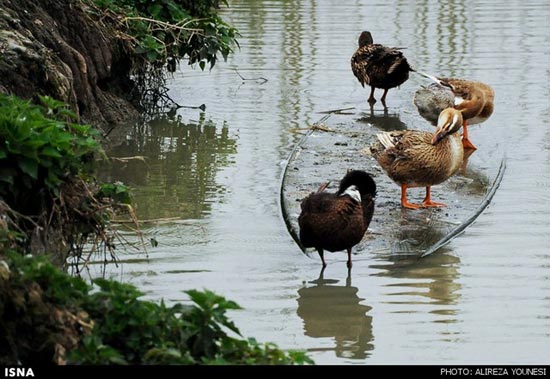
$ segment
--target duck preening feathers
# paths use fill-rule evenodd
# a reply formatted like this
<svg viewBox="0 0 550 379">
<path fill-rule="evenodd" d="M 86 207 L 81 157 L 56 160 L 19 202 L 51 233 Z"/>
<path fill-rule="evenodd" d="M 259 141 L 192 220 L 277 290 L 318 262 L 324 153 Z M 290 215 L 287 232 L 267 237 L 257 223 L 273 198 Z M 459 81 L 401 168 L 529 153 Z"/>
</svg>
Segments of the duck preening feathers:
<svg viewBox="0 0 550 379">
<path fill-rule="evenodd" d="M 380 44 L 374 44 L 371 32 L 365 31 L 360 34 L 358 42 L 359 47 L 353 55 L 351 59 L 351 63 L 352 71 L 364 88 L 366 84 L 371 87 L 371 92 L 368 101 L 371 105 L 376 102 L 374 95 L 375 88 L 385 89 L 381 100 L 382 104 L 386 107 L 385 101 L 388 90 L 398 86 L 405 82 L 409 77 L 409 72 L 414 71 L 407 62 L 407 60 L 399 48 L 391 47 L 387 47 Z"/>
<path fill-rule="evenodd" d="M 347 267 L 351 268 L 352 264 L 351 257 L 352 247 L 361 241 L 369 225 L 373 215 L 376 192 L 376 184 L 370 175 L 364 171 L 354 170 L 348 172 L 341 181 L 337 193 L 323 192 L 327 185 L 323 186 L 316 192 L 311 194 L 301 202 L 301 213 L 298 219 L 300 230 L 300 239 L 303 247 L 312 247 L 317 250 L 325 268 L 324 249 L 331 252 L 347 250 L 348 256 Z"/>
<path fill-rule="evenodd" d="M 476 149 L 469 139 L 467 126 L 473 124 L 481 123 L 487 120 L 493 112 L 494 106 L 494 91 L 490 86 L 482 82 L 453 78 L 443 78 L 437 77 L 418 71 L 419 74 L 432 80 L 434 83 L 425 88 L 420 89 L 415 93 L 414 102 L 419 111 L 420 115 L 430 122 L 435 125 L 439 114 L 443 109 L 452 107 L 462 112 L 463 120 L 463 135 L 462 142 L 465 149 Z"/>
<path fill-rule="evenodd" d="M 439 184 L 445 181 L 457 172 L 462 165 L 464 153 L 460 138 L 456 132 L 461 128 L 463 120 L 461 112 L 452 108 L 447 108 L 440 113 L 435 133 L 412 130 L 385 132 L 377 135 L 378 142 L 371 147 L 371 152 L 380 165 L 392 180 L 401 186 L 401 205 L 406 208 L 416 209 L 423 207 L 437 207 L 446 205 L 431 200 L 431 186 Z M 426 195 L 422 205 L 408 203 L 406 190 L 410 187 L 426 187 Z"/>
</svg>

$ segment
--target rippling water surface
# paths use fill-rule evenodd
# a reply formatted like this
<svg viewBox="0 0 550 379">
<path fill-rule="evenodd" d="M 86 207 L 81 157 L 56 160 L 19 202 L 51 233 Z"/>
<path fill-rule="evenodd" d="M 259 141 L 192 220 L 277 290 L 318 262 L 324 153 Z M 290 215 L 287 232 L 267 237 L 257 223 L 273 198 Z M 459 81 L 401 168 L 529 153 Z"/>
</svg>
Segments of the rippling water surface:
<svg viewBox="0 0 550 379">
<path fill-rule="evenodd" d="M 550 134 L 550 5 L 544 0 L 502 2 L 498 1 L 271 1 L 232 1 L 222 15 L 241 31 L 240 50 L 208 73 L 182 66 L 170 81 L 170 94 L 178 103 L 197 106 L 205 103 L 207 110 L 179 109 L 179 122 L 166 118 L 128 132 L 124 143 L 114 148 L 112 154 L 120 156 L 146 155 L 146 163 L 136 161 L 114 167 L 108 174 L 135 187 L 140 219 L 179 218 L 175 221 L 144 227 L 148 237 L 158 239 L 159 247 L 149 249 L 149 259 L 132 251 L 121 253 L 122 268 L 107 267 L 108 275 L 137 284 L 148 298 L 187 301 L 184 289 L 208 288 L 238 302 L 246 309 L 231 314 L 245 335 L 276 342 L 283 348 L 307 349 L 317 363 L 399 364 L 442 363 L 547 363 L 550 350 Z M 324 277 L 319 277 L 320 261 L 304 256 L 287 232 L 279 207 L 280 183 L 285 161 L 306 127 L 322 117 L 321 111 L 355 106 L 353 118 L 369 117 L 367 102 L 368 90 L 362 89 L 348 66 L 360 31 L 370 29 L 376 42 L 403 47 L 411 65 L 424 71 L 485 81 L 496 89 L 495 112 L 486 123 L 471 128 L 473 142 L 479 134 L 500 140 L 507 157 L 507 171 L 491 205 L 466 232 L 441 251 L 420 260 L 408 261 L 389 256 L 361 257 L 348 277 L 344 253 L 329 254 Z M 411 119 L 420 124 L 411 97 L 424 79 L 412 74 L 410 80 L 388 94 L 389 116 L 398 129 Z M 375 104 L 374 117 L 384 117 L 380 103 Z M 241 80 L 236 70 L 246 79 L 263 78 L 269 80 Z"/>
</svg>

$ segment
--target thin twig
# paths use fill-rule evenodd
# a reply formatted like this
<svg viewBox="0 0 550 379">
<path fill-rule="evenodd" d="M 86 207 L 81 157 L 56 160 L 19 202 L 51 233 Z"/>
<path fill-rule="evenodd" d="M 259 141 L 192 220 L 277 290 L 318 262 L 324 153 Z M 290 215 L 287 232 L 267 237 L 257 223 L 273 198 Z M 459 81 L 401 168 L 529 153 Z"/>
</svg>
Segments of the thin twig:
<svg viewBox="0 0 550 379">
<path fill-rule="evenodd" d="M 349 108 L 333 109 L 335 110 L 322 111 L 318 113 L 324 114 L 328 114 L 339 113 L 344 111 L 351 110 L 355 109 L 355 107 L 347 107 Z"/>
<path fill-rule="evenodd" d="M 244 81 L 256 81 L 260 84 L 265 84 L 267 81 L 268 83 L 268 79 L 264 77 L 250 78 L 246 78 L 241 75 L 236 68 L 234 70 L 239 77 Z"/>
<path fill-rule="evenodd" d="M 153 25 L 161 25 L 166 28 L 173 29 L 188 31 L 198 33 L 204 32 L 204 29 L 192 28 L 187 28 L 183 26 L 193 22 L 199 21 L 199 19 L 194 19 L 188 20 L 184 22 L 179 23 L 173 24 L 166 22 L 145 17 L 135 16 L 128 16 L 121 20 L 121 22 L 125 22 L 129 20 L 133 20 L 144 21 L 148 22 Z"/>
<path fill-rule="evenodd" d="M 309 129 L 314 130 L 324 131 L 325 132 L 338 133 L 338 132 L 329 128 L 322 124 L 312 124 Z"/>
<path fill-rule="evenodd" d="M 138 160 L 142 162 L 146 162 L 146 157 L 144 156 L 133 156 L 129 157 L 109 157 L 109 160 L 114 161 L 125 163 L 130 162 L 128 161 Z"/>
<path fill-rule="evenodd" d="M 127 220 L 119 219 L 115 219 L 111 222 L 123 224 L 130 223 L 135 223 L 135 220 L 136 221 L 141 224 L 148 223 L 155 223 L 168 222 L 178 220 L 181 218 L 179 217 L 168 217 L 164 218 L 150 219 L 141 220 L 137 220 L 125 219 Z"/>
</svg>

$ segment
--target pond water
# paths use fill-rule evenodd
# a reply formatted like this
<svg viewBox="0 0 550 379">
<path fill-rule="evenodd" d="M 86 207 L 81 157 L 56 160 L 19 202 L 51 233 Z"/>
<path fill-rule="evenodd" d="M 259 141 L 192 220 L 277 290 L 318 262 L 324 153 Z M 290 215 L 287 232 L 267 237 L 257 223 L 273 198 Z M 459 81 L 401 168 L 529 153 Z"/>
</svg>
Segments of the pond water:
<svg viewBox="0 0 550 379">
<path fill-rule="evenodd" d="M 184 290 L 207 288 L 238 302 L 244 309 L 230 314 L 244 335 L 275 342 L 285 349 L 307 349 L 315 361 L 322 364 L 407 364 L 438 363 L 547 364 L 550 351 L 550 90 L 550 6 L 546 0 L 514 1 L 314 1 L 232 1 L 222 15 L 241 31 L 240 50 L 209 72 L 184 66 L 169 80 L 170 96 L 179 103 L 191 106 L 206 105 L 206 111 L 186 109 L 125 132 L 124 142 L 112 149 L 113 156 L 146 156 L 146 160 L 114 165 L 106 175 L 135 187 L 138 217 L 142 219 L 166 218 L 166 222 L 145 225 L 146 238 L 155 238 L 159 244 L 145 255 L 131 250 L 118 253 L 123 265 L 106 267 L 109 276 L 136 284 L 150 300 L 187 301 Z M 305 257 L 288 233 L 280 209 L 280 182 L 287 158 L 307 127 L 321 118 L 326 110 L 353 107 L 351 120 L 364 119 L 399 128 L 409 127 L 408 119 L 422 124 L 411 101 L 414 91 L 427 81 L 412 73 L 410 80 L 387 94 L 388 112 L 385 116 L 378 101 L 371 116 L 367 102 L 368 90 L 362 88 L 351 72 L 349 61 L 361 30 L 370 30 L 376 42 L 402 47 L 412 66 L 430 73 L 481 80 L 495 88 L 495 113 L 486 123 L 470 128 L 473 143 L 478 134 L 493 135 L 506 152 L 507 170 L 492 203 L 468 230 L 441 251 L 419 260 L 401 260 L 386 256 L 362 256 L 348 277 L 345 253 L 327 254 L 328 266 L 321 278 L 319 257 Z"/>
</svg>

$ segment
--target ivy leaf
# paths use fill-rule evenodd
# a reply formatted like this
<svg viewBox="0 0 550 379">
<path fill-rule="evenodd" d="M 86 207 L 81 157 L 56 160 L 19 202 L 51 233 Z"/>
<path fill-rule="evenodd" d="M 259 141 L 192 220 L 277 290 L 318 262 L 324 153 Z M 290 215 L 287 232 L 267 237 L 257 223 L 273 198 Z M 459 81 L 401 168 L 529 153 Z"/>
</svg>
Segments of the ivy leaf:
<svg viewBox="0 0 550 379">
<path fill-rule="evenodd" d="M 19 166 L 24 173 L 28 175 L 33 179 L 37 179 L 38 175 L 38 163 L 34 160 L 23 157 L 21 157 L 18 162 Z"/>
<path fill-rule="evenodd" d="M 42 151 L 42 155 L 57 158 L 61 158 L 62 156 L 57 149 L 54 148 L 50 146 L 46 146 Z"/>
</svg>

